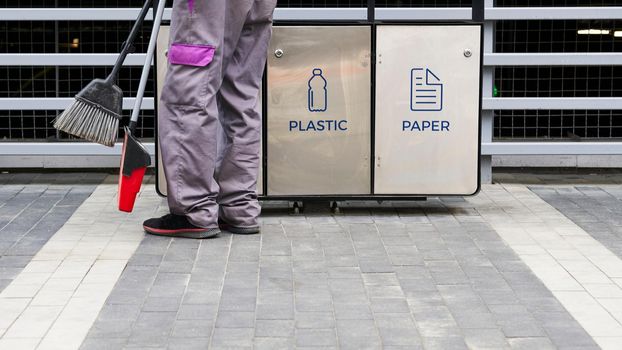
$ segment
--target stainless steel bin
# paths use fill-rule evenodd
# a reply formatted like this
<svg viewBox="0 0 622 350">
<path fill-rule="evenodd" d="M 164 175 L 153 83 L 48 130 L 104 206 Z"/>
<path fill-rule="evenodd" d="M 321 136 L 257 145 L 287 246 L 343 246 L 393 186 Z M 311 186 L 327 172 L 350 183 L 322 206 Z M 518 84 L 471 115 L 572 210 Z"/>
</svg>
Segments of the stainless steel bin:
<svg viewBox="0 0 622 350">
<path fill-rule="evenodd" d="M 371 26 L 315 26 L 275 26 L 268 54 L 267 81 L 267 196 L 345 195 L 371 194 L 370 178 L 371 120 L 370 116 L 371 98 Z"/>
<path fill-rule="evenodd" d="M 335 199 L 404 199 L 440 195 L 468 195 L 476 193 L 479 187 L 481 84 L 481 25 L 470 23 L 443 24 L 383 23 L 375 26 L 359 24 L 303 25 L 276 25 L 269 49 L 264 87 L 264 131 L 263 160 L 258 182 L 258 193 L 265 199 L 285 199 L 298 200 L 318 196 Z M 159 97 L 167 68 L 166 51 L 169 27 L 162 27 L 159 39 L 157 88 Z M 161 160 L 158 159 L 158 191 L 166 196 L 166 183 Z M 371 58 L 372 44 L 376 53 L 376 58 Z M 372 86 L 375 93 L 372 105 Z"/>
<path fill-rule="evenodd" d="M 377 53 L 375 99 L 375 164 L 374 195 L 468 195 L 477 192 L 479 186 L 481 29 L 481 25 L 457 24 L 453 25 L 378 25 L 376 36 Z"/>
</svg>

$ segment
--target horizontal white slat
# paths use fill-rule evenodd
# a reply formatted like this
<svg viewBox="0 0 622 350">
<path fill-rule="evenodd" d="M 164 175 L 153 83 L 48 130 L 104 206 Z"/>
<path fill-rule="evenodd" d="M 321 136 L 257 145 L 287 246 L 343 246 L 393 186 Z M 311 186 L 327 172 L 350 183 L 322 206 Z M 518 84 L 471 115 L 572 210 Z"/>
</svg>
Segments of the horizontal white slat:
<svg viewBox="0 0 622 350">
<path fill-rule="evenodd" d="M 135 21 L 141 9 L 137 8 L 7 8 L 5 9 L 0 9 L 0 20 L 19 21 L 59 21 L 68 20 L 72 21 L 77 20 L 101 21 L 120 20 Z M 166 8 L 164 15 L 164 20 L 170 20 L 172 11 Z M 151 9 L 146 17 L 148 21 L 153 19 L 153 14 Z"/>
<path fill-rule="evenodd" d="M 491 142 L 482 144 L 482 155 L 488 155 L 612 155 L 622 154 L 622 142 Z M 33 142 L 16 143 L 3 141 L 0 145 L 0 154 L 10 156 L 10 155 L 31 156 L 41 155 L 46 156 L 101 156 L 120 155 L 122 146 L 119 142 L 112 148 L 93 143 L 83 142 L 53 142 L 49 143 Z M 145 142 L 144 145 L 151 155 L 155 155 L 155 146 L 153 142 Z"/>
<path fill-rule="evenodd" d="M 573 110 L 601 110 L 622 109 L 622 98 L 483 98 L 483 109 L 486 110 Z"/>
<path fill-rule="evenodd" d="M 471 8 L 376 8 L 375 13 L 376 20 L 417 20 L 424 21 L 447 20 L 470 20 L 472 17 Z"/>
<path fill-rule="evenodd" d="M 0 154 L 5 155 L 63 155 L 67 156 L 84 155 L 95 155 L 99 156 L 104 155 L 121 155 L 122 143 L 118 143 L 113 147 L 109 147 L 94 143 L 86 142 L 53 142 L 49 143 L 35 142 L 30 143 L 26 142 L 20 143 L 4 142 L 0 144 Z M 151 155 L 155 153 L 155 147 L 153 142 L 143 144 Z"/>
<path fill-rule="evenodd" d="M 565 19 L 622 19 L 622 7 L 563 7 L 502 7 L 486 8 L 486 20 L 525 20 L 548 19 L 556 20 Z"/>
<path fill-rule="evenodd" d="M 484 58 L 484 66 L 553 66 L 576 65 L 622 65 L 622 53 L 485 53 Z M 0 54 L 0 66 L 112 66 L 115 62 L 118 54 Z M 124 64 L 124 66 L 142 66 L 146 58 L 145 54 L 129 54 Z"/>
<path fill-rule="evenodd" d="M 131 21 L 135 20 L 139 13 L 140 9 L 136 8 L 22 8 L 11 8 L 9 9 L 0 9 L 0 20 L 17 21 L 41 21 L 48 20 L 52 21 L 71 20 L 107 21 L 114 20 L 124 20 Z M 274 20 L 365 20 L 367 17 L 367 8 L 277 8 L 274 15 Z M 170 20 L 172 12 L 171 9 L 166 9 L 164 16 L 165 21 Z M 153 19 L 151 10 L 145 19 L 149 21 Z"/>
<path fill-rule="evenodd" d="M 0 98 L 0 110 L 64 110 L 74 99 L 72 98 Z M 141 110 L 154 110 L 154 97 L 147 97 L 143 99 Z M 135 103 L 135 98 L 124 98 L 123 108 L 126 110 L 131 110 Z"/>
<path fill-rule="evenodd" d="M 112 66 L 116 61 L 118 54 L 0 54 L 0 66 Z M 124 63 L 125 66 L 142 66 L 146 58 L 146 54 L 129 54 Z"/>
<path fill-rule="evenodd" d="M 622 53 L 488 53 L 484 55 L 484 66 L 554 66 L 577 65 L 622 65 Z"/>
<path fill-rule="evenodd" d="M 622 109 L 622 98 L 483 98 L 483 110 L 533 110 L 537 109 L 548 110 L 552 109 L 569 110 L 601 110 Z M 73 99 L 71 98 L 0 98 L 0 110 L 52 110 L 56 109 L 61 110 L 67 107 Z M 150 97 L 144 99 L 142 106 L 142 110 L 150 110 L 154 109 L 154 99 Z M 124 109 L 132 109 L 135 99 L 131 98 L 124 98 Z"/>
<path fill-rule="evenodd" d="M 367 20 L 367 8 L 276 8 L 274 15 L 274 20 L 278 21 L 283 20 L 291 21 L 292 20 Z"/>
<path fill-rule="evenodd" d="M 485 155 L 617 155 L 622 154 L 622 142 L 493 142 L 482 144 L 482 154 Z"/>
<path fill-rule="evenodd" d="M 92 20 L 96 21 L 123 20 L 131 21 L 135 19 L 139 12 L 138 8 L 9 8 L 0 10 L 0 20 L 18 21 L 63 20 Z M 529 19 L 622 19 L 622 7 L 488 7 L 486 13 L 486 20 Z M 471 18 L 471 8 L 376 8 L 376 17 L 381 20 L 466 20 Z M 276 8 L 274 20 L 366 20 L 367 8 Z M 166 9 L 163 20 L 170 20 L 171 14 L 171 9 Z M 153 17 L 151 11 L 146 20 L 151 20 Z"/>
</svg>

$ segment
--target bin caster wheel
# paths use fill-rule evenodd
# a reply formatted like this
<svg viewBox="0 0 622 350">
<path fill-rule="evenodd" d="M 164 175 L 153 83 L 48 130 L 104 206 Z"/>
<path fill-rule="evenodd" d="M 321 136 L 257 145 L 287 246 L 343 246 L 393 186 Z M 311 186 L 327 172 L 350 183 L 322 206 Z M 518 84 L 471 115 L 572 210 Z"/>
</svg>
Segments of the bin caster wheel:
<svg viewBox="0 0 622 350">
<path fill-rule="evenodd" d="M 333 201 L 331 204 L 331 210 L 333 213 L 334 214 L 340 214 L 340 209 L 337 201 Z"/>
<path fill-rule="evenodd" d="M 304 206 L 303 207 L 303 202 L 294 201 L 293 206 L 293 213 L 296 215 L 300 214 L 303 210 Z"/>
</svg>

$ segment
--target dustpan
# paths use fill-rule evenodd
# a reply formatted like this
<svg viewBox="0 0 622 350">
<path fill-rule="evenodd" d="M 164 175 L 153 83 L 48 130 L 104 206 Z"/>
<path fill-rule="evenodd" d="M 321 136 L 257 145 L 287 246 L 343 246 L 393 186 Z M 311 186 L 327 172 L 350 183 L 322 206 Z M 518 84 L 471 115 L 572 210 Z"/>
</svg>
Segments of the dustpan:
<svg viewBox="0 0 622 350">
<path fill-rule="evenodd" d="M 133 211 L 134 205 L 142 184 L 146 170 L 151 164 L 151 156 L 147 150 L 134 135 L 146 86 L 147 80 L 150 72 L 158 34 L 165 6 L 165 0 L 159 0 L 155 18 L 148 48 L 135 103 L 130 121 L 129 126 L 124 127 L 125 134 L 120 165 L 118 196 L 118 207 L 120 211 L 129 212 Z"/>
</svg>

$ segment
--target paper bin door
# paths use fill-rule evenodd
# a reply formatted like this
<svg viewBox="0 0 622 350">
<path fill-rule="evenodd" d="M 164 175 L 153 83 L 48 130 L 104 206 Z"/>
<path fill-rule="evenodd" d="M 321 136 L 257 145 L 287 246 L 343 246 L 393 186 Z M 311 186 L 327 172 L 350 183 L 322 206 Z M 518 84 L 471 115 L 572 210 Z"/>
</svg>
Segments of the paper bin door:
<svg viewBox="0 0 622 350">
<path fill-rule="evenodd" d="M 158 49 L 157 54 L 157 101 L 160 101 L 160 94 L 162 90 L 167 71 L 168 63 L 166 55 L 166 51 L 168 47 L 170 31 L 170 26 L 163 26 L 160 28 L 157 45 Z M 157 178 L 158 180 L 156 185 L 160 193 L 166 196 L 167 192 L 167 185 L 162 162 L 159 142 L 155 140 L 158 148 L 157 169 L 158 174 Z M 263 175 L 262 160 L 259 167 L 259 173 L 257 183 L 257 190 L 259 195 L 263 195 Z M 261 92 L 260 90 L 259 101 L 260 107 L 261 109 Z"/>
<path fill-rule="evenodd" d="M 370 165 L 371 134 L 370 130 L 371 28 L 367 26 L 276 26 L 268 53 L 267 91 L 267 196 L 324 195 L 371 194 Z"/>
<path fill-rule="evenodd" d="M 377 30 L 376 98 L 375 111 L 375 167 L 374 188 L 375 194 L 469 195 L 477 192 L 479 185 L 479 125 L 480 119 L 481 25 L 378 25 Z"/>
</svg>

